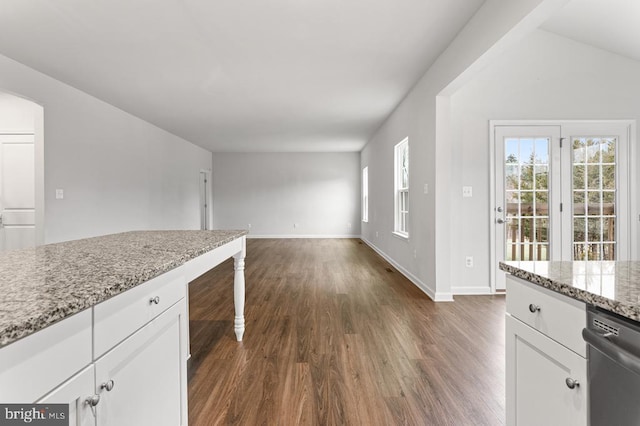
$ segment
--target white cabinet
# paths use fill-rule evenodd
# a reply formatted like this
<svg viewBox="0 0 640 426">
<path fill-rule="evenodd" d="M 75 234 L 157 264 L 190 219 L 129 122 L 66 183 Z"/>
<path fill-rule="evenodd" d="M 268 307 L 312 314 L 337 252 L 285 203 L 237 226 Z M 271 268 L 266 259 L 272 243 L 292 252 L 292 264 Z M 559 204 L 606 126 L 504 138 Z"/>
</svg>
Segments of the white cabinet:
<svg viewBox="0 0 640 426">
<path fill-rule="evenodd" d="M 80 426 L 96 426 L 95 416 L 91 406 L 86 403 L 87 398 L 94 397 L 94 366 L 90 365 L 40 400 L 36 403 L 62 403 L 69 404 L 69 425 Z"/>
<path fill-rule="evenodd" d="M 184 298 L 95 362 L 96 374 L 96 391 L 100 396 L 97 412 L 98 426 L 118 426 L 135 425 L 174 426 L 187 424 L 186 402 L 186 348 L 184 344 L 184 332 L 187 319 Z"/>
<path fill-rule="evenodd" d="M 587 424 L 587 365 L 584 348 L 580 333 L 586 322 L 586 307 L 582 303 L 527 282 L 508 276 L 507 281 L 506 352 L 506 403 L 507 425 L 578 425 L 583 426 Z"/>
<path fill-rule="evenodd" d="M 126 426 L 151 425 L 184 426 L 188 425 L 187 394 L 188 316 L 186 302 L 186 282 L 180 267 L 93 307 L 81 312 L 3 348 L 0 352 L 0 401 L 20 403 L 69 403 L 70 424 L 77 426 Z M 93 397 L 93 405 L 86 401 Z"/>
</svg>

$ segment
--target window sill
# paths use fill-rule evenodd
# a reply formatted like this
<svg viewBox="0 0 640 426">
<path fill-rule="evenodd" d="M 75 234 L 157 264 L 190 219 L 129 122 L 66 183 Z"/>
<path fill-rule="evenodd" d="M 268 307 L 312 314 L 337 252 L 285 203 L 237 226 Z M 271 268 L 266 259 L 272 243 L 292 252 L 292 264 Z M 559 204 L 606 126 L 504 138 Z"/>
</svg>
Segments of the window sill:
<svg viewBox="0 0 640 426">
<path fill-rule="evenodd" d="M 408 241 L 409 239 L 409 234 L 407 233 L 403 233 L 395 231 L 393 231 L 392 234 L 393 235 L 396 237 L 405 241 Z"/>
</svg>

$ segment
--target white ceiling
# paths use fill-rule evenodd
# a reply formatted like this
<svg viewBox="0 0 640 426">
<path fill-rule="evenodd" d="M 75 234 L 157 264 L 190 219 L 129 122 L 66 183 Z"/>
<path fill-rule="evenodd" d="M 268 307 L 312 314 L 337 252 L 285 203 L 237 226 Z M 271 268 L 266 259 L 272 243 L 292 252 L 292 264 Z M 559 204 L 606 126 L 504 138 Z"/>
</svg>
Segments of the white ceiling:
<svg viewBox="0 0 640 426">
<path fill-rule="evenodd" d="M 0 53 L 88 93 L 212 151 L 358 151 L 481 5 L 481 0 L 53 0 L 0 0 Z"/>
<path fill-rule="evenodd" d="M 573 0 L 546 22 L 541 28 L 559 35 L 640 61 L 640 0 Z"/>
</svg>

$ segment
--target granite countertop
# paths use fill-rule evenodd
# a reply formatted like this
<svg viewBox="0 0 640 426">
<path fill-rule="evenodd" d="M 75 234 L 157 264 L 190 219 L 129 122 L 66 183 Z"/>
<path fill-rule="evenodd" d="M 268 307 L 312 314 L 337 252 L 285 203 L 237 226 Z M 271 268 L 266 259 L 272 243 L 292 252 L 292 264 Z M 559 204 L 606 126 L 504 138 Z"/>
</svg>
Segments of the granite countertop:
<svg viewBox="0 0 640 426">
<path fill-rule="evenodd" d="M 244 230 L 214 231 L 136 231 L 39 246 L 34 248 L 9 251 L 0 253 L 0 346 L 8 344 L 80 311 L 84 310 L 179 266 L 194 258 L 247 234 Z"/>
<path fill-rule="evenodd" d="M 523 261 L 521 262 L 500 262 L 500 269 L 522 279 L 529 281 L 573 298 L 615 313 L 635 321 L 640 321 L 640 261 L 561 261 Z"/>
</svg>

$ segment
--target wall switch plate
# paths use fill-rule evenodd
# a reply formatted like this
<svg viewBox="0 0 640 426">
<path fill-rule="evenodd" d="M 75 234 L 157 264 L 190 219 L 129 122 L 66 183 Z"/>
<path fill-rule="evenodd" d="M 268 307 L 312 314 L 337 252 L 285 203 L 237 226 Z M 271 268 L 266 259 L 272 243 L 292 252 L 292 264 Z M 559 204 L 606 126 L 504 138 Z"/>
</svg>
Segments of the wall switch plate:
<svg viewBox="0 0 640 426">
<path fill-rule="evenodd" d="M 63 189 L 56 189 L 55 192 L 55 198 L 58 199 L 63 199 L 64 197 L 64 193 Z"/>
<path fill-rule="evenodd" d="M 473 267 L 473 256 L 467 256 L 465 260 L 466 267 L 470 268 Z"/>
<path fill-rule="evenodd" d="M 429 191 L 428 184 L 425 183 L 424 186 L 424 194 L 428 194 Z"/>
<path fill-rule="evenodd" d="M 462 191 L 462 196 L 465 197 L 472 197 L 472 186 L 463 186 Z"/>
</svg>

